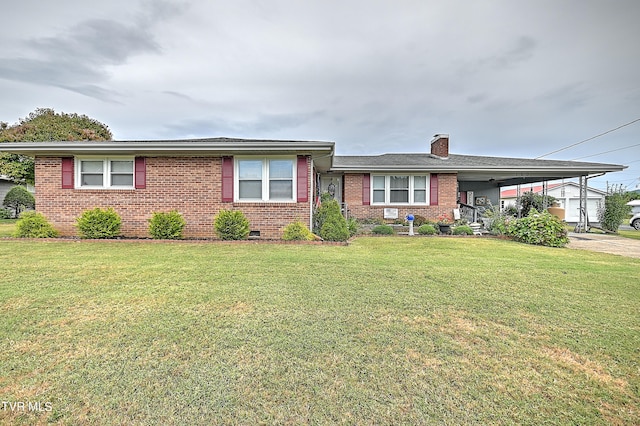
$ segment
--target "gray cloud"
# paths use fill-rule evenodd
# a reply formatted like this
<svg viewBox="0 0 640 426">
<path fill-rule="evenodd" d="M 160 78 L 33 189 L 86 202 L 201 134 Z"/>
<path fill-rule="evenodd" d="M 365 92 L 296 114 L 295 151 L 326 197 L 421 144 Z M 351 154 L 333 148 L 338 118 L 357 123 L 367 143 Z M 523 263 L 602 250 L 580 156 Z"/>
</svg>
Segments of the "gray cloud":
<svg viewBox="0 0 640 426">
<path fill-rule="evenodd" d="M 634 54 L 631 40 L 640 39 L 640 28 L 635 21 L 640 11 L 640 1 L 619 0 L 614 7 L 604 2 L 584 0 L 514 2 L 509 0 L 483 2 L 422 0 L 341 2 L 280 0 L 196 0 L 180 1 L 120 0 L 101 2 L 21 0 L 4 7 L 0 38 L 5 45 L 0 51 L 0 120 L 11 121 L 40 106 L 89 114 L 108 124 L 118 139 L 234 136 L 238 137 L 335 140 L 340 154 L 425 151 L 433 133 L 450 133 L 452 152 L 525 157 L 537 156 L 607 130 L 640 116 L 637 77 L 640 73 L 640 58 Z M 640 123 L 606 136 L 611 149 L 633 144 L 639 138 Z M 637 147 L 634 152 L 619 151 L 593 160 L 614 163 L 640 157 Z M 604 139 L 576 147 L 573 157 L 595 153 Z M 640 162 L 636 164 L 625 176 L 640 177 Z"/>
<path fill-rule="evenodd" d="M 509 68 L 515 66 L 532 58 L 537 44 L 533 38 L 526 36 L 521 36 L 515 41 L 515 45 L 503 53 L 483 60 L 480 62 L 485 62 L 494 68 L 499 69 Z"/>
<path fill-rule="evenodd" d="M 223 135 L 233 137 L 244 137 L 248 134 L 263 135 L 282 134 L 296 135 L 295 129 L 324 115 L 322 110 L 310 113 L 270 114 L 262 114 L 252 115 L 248 113 L 245 119 L 230 118 L 224 117 L 224 113 L 209 115 L 211 116 L 183 120 L 170 123 L 164 126 L 166 132 L 174 137 L 210 137 Z M 292 135 L 290 139 L 297 139 Z"/>
<path fill-rule="evenodd" d="M 150 3 L 148 14 L 139 16 L 138 21 L 127 23 L 109 19 L 91 19 L 83 21 L 72 27 L 66 32 L 62 32 L 54 36 L 32 38 L 22 42 L 23 57 L 7 57 L 0 59 L 0 78 L 20 82 L 44 86 L 54 86 L 104 101 L 115 102 L 119 96 L 117 91 L 103 87 L 108 83 L 109 75 L 108 66 L 115 66 L 124 64 L 135 56 L 145 54 L 161 54 L 161 48 L 149 28 L 159 19 L 168 18 L 176 8 L 165 2 Z"/>
</svg>

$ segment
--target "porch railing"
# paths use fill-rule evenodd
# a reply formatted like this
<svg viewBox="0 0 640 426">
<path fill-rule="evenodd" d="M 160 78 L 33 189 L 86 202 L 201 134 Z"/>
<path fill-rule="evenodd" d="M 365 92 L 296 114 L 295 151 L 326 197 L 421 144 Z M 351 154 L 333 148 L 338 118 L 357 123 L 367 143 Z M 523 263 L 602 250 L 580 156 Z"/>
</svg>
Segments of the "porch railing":
<svg viewBox="0 0 640 426">
<path fill-rule="evenodd" d="M 459 203 L 460 207 L 460 212 L 461 218 L 466 219 L 468 222 L 473 223 L 478 221 L 479 212 L 477 207 L 463 203 Z"/>
</svg>

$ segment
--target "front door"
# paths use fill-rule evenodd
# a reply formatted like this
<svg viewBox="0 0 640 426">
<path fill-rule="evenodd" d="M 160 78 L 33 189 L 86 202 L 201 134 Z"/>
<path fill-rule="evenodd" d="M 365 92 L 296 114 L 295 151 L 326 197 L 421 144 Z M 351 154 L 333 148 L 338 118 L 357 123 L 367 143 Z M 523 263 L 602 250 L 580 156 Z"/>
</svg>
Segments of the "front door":
<svg viewBox="0 0 640 426">
<path fill-rule="evenodd" d="M 342 176 L 336 175 L 333 176 L 329 175 L 322 175 L 320 180 L 320 184 L 321 194 L 327 193 L 331 194 L 334 199 L 340 203 L 342 202 Z"/>
</svg>

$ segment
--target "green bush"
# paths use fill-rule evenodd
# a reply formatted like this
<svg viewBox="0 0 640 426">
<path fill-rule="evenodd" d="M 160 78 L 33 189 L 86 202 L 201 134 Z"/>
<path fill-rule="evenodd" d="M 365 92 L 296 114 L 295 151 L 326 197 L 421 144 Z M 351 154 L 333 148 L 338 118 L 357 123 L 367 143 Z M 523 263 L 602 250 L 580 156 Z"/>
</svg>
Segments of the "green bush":
<svg viewBox="0 0 640 426">
<path fill-rule="evenodd" d="M 104 210 L 100 208 L 96 208 L 92 210 L 86 210 L 77 220 L 77 227 L 82 238 L 93 239 L 100 239 L 113 238 L 119 236 L 121 224 L 121 217 L 111 208 Z"/>
<path fill-rule="evenodd" d="M 619 227 L 622 222 L 629 214 L 631 210 L 631 206 L 626 205 L 628 198 L 623 194 L 621 190 L 617 190 L 609 188 L 608 193 L 605 197 L 604 204 L 598 207 L 598 221 L 600 222 L 600 226 L 605 230 L 613 232 L 617 232 Z"/>
<path fill-rule="evenodd" d="M 11 210 L 4 208 L 0 208 L 0 220 L 3 219 L 9 219 L 13 218 L 13 213 Z"/>
<path fill-rule="evenodd" d="M 34 211 L 26 211 L 21 214 L 19 219 L 16 224 L 16 228 L 14 236 L 18 238 L 49 238 L 58 237 L 58 233 L 42 214 Z"/>
<path fill-rule="evenodd" d="M 381 225 L 386 223 L 382 217 L 377 217 L 375 218 L 368 218 L 362 219 L 359 221 L 363 224 L 368 225 Z"/>
<path fill-rule="evenodd" d="M 436 230 L 435 226 L 431 224 L 424 224 L 420 226 L 419 226 L 417 230 L 418 234 L 423 235 L 434 235 L 440 231 Z"/>
<path fill-rule="evenodd" d="M 179 212 L 174 210 L 169 212 L 154 212 L 152 217 L 149 221 L 149 234 L 155 239 L 183 239 L 183 231 L 186 224 L 185 220 Z"/>
<path fill-rule="evenodd" d="M 356 219 L 352 217 L 347 220 L 347 226 L 349 233 L 350 237 L 351 237 L 355 236 L 358 232 L 359 228 L 359 224 L 357 220 Z"/>
<path fill-rule="evenodd" d="M 416 227 L 418 228 L 423 225 L 428 223 L 428 221 L 426 218 L 426 217 L 419 215 L 414 215 L 414 227 Z"/>
<path fill-rule="evenodd" d="M 372 229 L 372 233 L 378 235 L 393 235 L 394 231 L 392 226 L 388 225 L 377 225 Z"/>
<path fill-rule="evenodd" d="M 307 228 L 307 226 L 300 221 L 296 221 L 288 225 L 284 228 L 283 236 L 283 240 L 288 241 L 310 241 L 314 240 L 314 236 L 312 232 Z"/>
<path fill-rule="evenodd" d="M 21 212 L 26 209 L 31 209 L 35 208 L 35 199 L 33 195 L 24 187 L 18 185 L 11 188 L 7 193 L 3 201 L 3 206 L 12 209 L 14 212 L 14 217 L 18 217 Z"/>
<path fill-rule="evenodd" d="M 214 229 L 217 236 L 223 240 L 242 240 L 248 238 L 250 231 L 250 224 L 247 218 L 241 211 L 221 210 L 214 219 Z"/>
<path fill-rule="evenodd" d="M 511 221 L 508 226 L 507 234 L 517 241 L 529 244 L 557 247 L 564 247 L 568 242 L 567 231 L 563 223 L 555 216 L 546 211 L 541 213 L 534 208 L 531 208 L 529 216 Z"/>
<path fill-rule="evenodd" d="M 473 235 L 473 231 L 471 227 L 467 225 L 457 225 L 459 226 L 455 226 L 452 230 L 452 234 L 455 235 Z"/>
<path fill-rule="evenodd" d="M 327 241 L 346 241 L 350 235 L 346 220 L 342 214 L 338 202 L 334 200 L 330 200 L 322 204 L 323 212 L 323 222 L 319 233 L 320 237 Z"/>
</svg>

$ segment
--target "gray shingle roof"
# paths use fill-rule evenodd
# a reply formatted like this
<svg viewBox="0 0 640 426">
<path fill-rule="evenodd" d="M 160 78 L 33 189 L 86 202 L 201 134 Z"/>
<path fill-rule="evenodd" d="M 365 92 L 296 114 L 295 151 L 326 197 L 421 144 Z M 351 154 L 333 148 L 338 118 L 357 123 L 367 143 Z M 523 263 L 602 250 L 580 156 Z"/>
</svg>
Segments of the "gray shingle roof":
<svg viewBox="0 0 640 426">
<path fill-rule="evenodd" d="M 386 154 L 375 156 L 335 156 L 332 169 L 338 171 L 384 170 L 389 171 L 400 170 L 455 171 L 488 170 L 547 169 L 561 169 L 566 168 L 588 170 L 595 172 L 602 171 L 616 171 L 621 170 L 625 167 L 619 165 L 598 163 L 580 162 L 560 160 L 542 160 L 519 158 L 497 157 L 462 155 L 450 154 L 449 158 L 441 158 L 428 154 L 419 153 L 415 154 Z"/>
<path fill-rule="evenodd" d="M 494 182 L 502 186 L 601 174 L 623 170 L 626 166 L 611 164 L 580 162 L 560 160 L 551 160 L 479 156 L 450 154 L 448 158 L 441 158 L 429 154 L 422 153 L 418 154 L 387 154 L 375 156 L 334 156 L 332 170 L 338 172 L 347 172 L 414 173 L 418 172 L 431 173 L 457 173 L 458 181 L 471 181 Z"/>
</svg>

